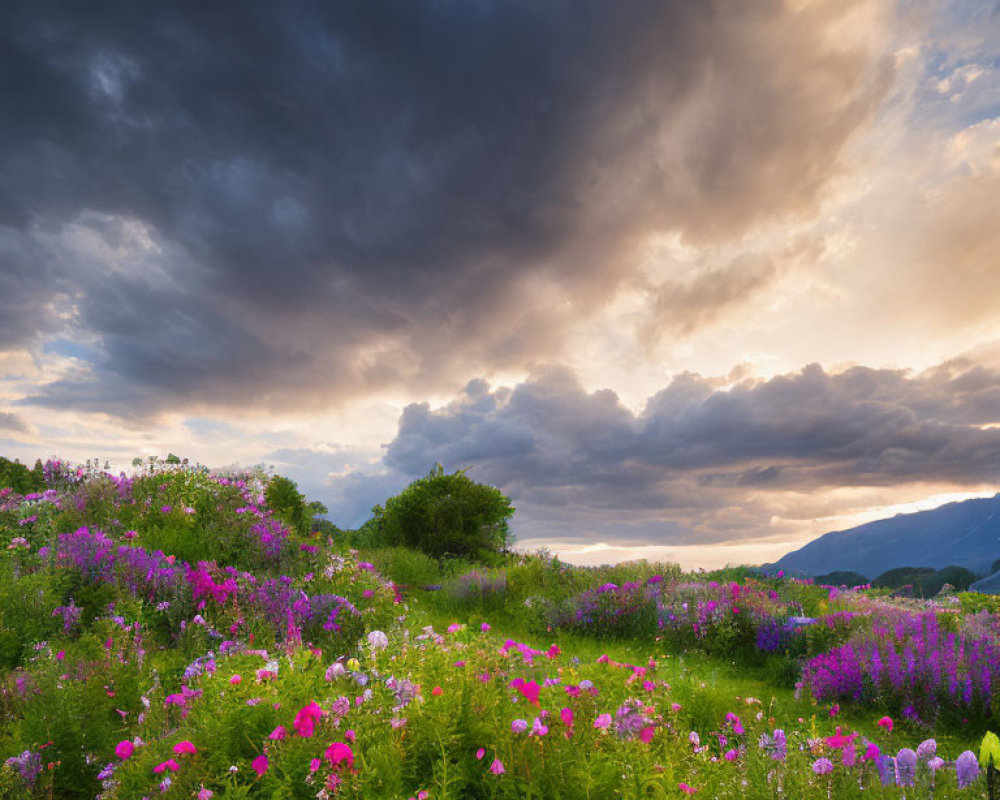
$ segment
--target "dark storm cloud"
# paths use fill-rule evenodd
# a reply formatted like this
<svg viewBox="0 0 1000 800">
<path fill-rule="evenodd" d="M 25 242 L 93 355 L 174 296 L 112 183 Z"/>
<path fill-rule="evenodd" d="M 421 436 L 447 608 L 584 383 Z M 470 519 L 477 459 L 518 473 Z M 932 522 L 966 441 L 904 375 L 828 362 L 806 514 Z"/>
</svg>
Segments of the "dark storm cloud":
<svg viewBox="0 0 1000 800">
<path fill-rule="evenodd" d="M 0 346 L 22 344 L 59 326 L 98 343 L 105 357 L 39 392 L 34 402 L 140 416 L 170 405 L 314 405 L 381 386 L 437 387 L 463 370 L 518 364 L 526 357 L 557 355 L 562 324 L 601 303 L 632 268 L 646 235 L 675 230 L 692 240 L 738 235 L 757 222 L 813 211 L 848 139 L 871 118 L 889 83 L 890 68 L 880 54 L 832 34 L 862 1 L 815 3 L 798 13 L 766 0 L 734 4 L 671 2 L 419 2 L 383 0 L 321 4 L 256 2 L 93 5 L 43 1 L 5 3 L 0 11 L 0 244 L 5 292 L 0 292 Z M 132 225 L 157 245 L 120 250 L 116 270 L 101 242 Z M 126 264 L 134 257 L 175 280 L 155 280 Z M 705 310 L 734 298 L 698 292 Z M 67 313 L 54 314 L 53 298 L 65 300 Z"/>
<path fill-rule="evenodd" d="M 761 492 L 811 492 L 843 487 L 871 487 L 940 482 L 969 487 L 1000 479 L 1000 429 L 985 427 L 1000 422 L 1000 373 L 957 360 L 917 376 L 900 371 L 855 368 L 833 375 L 816 365 L 765 381 L 746 381 L 727 389 L 697 375 L 681 375 L 651 398 L 637 416 L 621 405 L 611 391 L 587 393 L 567 371 L 552 370 L 509 389 L 490 390 L 480 382 L 470 384 L 463 396 L 439 411 L 419 403 L 406 408 L 396 437 L 387 447 L 386 465 L 405 474 L 420 475 L 437 461 L 451 468 L 471 467 L 476 478 L 504 488 L 531 517 L 596 520 L 601 513 L 620 526 L 634 525 L 640 540 L 655 541 L 668 530 L 670 542 L 723 540 L 735 532 L 764 528 L 776 507 L 760 500 Z M 596 526 L 607 537 L 606 524 Z"/>
</svg>

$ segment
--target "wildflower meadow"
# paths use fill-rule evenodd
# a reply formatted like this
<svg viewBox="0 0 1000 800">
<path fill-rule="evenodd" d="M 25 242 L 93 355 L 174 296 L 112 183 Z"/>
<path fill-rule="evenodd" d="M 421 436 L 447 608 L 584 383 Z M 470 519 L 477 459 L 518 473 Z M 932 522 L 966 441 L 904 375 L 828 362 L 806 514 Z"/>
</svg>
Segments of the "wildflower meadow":
<svg viewBox="0 0 1000 800">
<path fill-rule="evenodd" d="M 404 800 L 499 798 L 979 798 L 997 796 L 1000 622 L 995 609 L 974 595 L 900 601 L 868 587 L 832 587 L 746 568 L 691 574 L 672 564 L 635 563 L 590 569 L 568 566 L 544 552 L 439 557 L 304 518 L 296 499 L 278 502 L 265 472 L 221 475 L 179 463 L 117 476 L 52 460 L 16 486 L 0 487 L 0 798 L 390 798 Z"/>
</svg>

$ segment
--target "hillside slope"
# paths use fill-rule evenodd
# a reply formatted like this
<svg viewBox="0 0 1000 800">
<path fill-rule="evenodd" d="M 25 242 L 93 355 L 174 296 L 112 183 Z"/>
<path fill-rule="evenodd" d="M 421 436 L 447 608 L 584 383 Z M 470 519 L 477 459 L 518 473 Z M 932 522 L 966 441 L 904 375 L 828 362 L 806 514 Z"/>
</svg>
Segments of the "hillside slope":
<svg viewBox="0 0 1000 800">
<path fill-rule="evenodd" d="M 927 511 L 899 515 L 846 530 L 827 533 L 796 551 L 787 554 L 768 568 L 816 575 L 836 570 L 853 570 L 873 578 L 889 569 L 905 566 L 923 566 L 939 568 L 952 564 L 965 567 L 980 574 L 988 573 L 993 562 L 1000 557 L 1000 494 L 993 497 L 952 503 Z"/>
</svg>

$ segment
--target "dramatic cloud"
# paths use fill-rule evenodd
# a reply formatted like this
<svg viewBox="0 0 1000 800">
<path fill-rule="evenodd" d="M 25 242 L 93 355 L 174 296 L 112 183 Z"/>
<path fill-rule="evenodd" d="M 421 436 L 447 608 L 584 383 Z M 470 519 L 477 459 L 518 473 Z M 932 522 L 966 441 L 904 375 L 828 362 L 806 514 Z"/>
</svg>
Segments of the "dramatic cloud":
<svg viewBox="0 0 1000 800">
<path fill-rule="evenodd" d="M 437 461 L 503 487 L 515 499 L 520 540 L 625 556 L 654 545 L 679 548 L 727 542 L 732 558 L 763 559 L 810 536 L 927 501 L 995 490 L 1000 456 L 1000 235 L 994 208 L 1000 192 L 1000 16 L 992 3 L 873 0 L 646 0 L 278 2 L 71 3 L 0 3 L 0 427 L 5 455 L 115 459 L 175 452 L 211 465 L 270 463 L 328 506 L 336 523 L 350 526 Z"/>
<path fill-rule="evenodd" d="M 647 236 L 672 230 L 692 241 L 741 236 L 752 225 L 814 212 L 830 179 L 842 173 L 844 145 L 872 119 L 892 77 L 892 62 L 882 50 L 886 11 L 876 0 L 785 5 L 762 0 L 733 5 L 627 2 L 450 4 L 379 1 L 353 4 L 175 3 L 151 11 L 126 2 L 96 10 L 72 3 L 8 4 L 0 14 L 6 123 L 0 131 L 0 253 L 10 265 L 11 288 L 0 301 L 0 347 L 57 333 L 92 341 L 92 357 L 30 397 L 36 403 L 139 417 L 174 406 L 321 407 L 336 398 L 392 387 L 431 391 L 457 379 L 560 354 L 565 324 L 602 303 L 635 267 Z M 759 264 L 721 291 L 702 284 L 662 289 L 663 314 L 690 298 L 708 318 L 769 277 Z"/>
<path fill-rule="evenodd" d="M 502 487 L 518 502 L 547 517 L 557 508 L 568 518 L 598 515 L 616 516 L 620 528 L 640 523 L 643 541 L 657 545 L 730 540 L 736 531 L 767 535 L 767 520 L 786 494 L 910 484 L 942 484 L 971 488 L 1000 479 L 1000 373 L 960 360 L 916 376 L 903 371 L 856 368 L 832 375 L 815 364 L 795 374 L 727 386 L 692 374 L 678 376 L 636 415 L 621 405 L 613 391 L 586 392 L 566 370 L 550 369 L 510 389 L 491 390 L 482 382 L 472 382 L 460 398 L 437 411 L 418 403 L 405 409 L 396 438 L 387 446 L 386 465 L 406 475 L 421 475 L 437 461 L 451 468 L 471 467 L 476 477 Z"/>
</svg>

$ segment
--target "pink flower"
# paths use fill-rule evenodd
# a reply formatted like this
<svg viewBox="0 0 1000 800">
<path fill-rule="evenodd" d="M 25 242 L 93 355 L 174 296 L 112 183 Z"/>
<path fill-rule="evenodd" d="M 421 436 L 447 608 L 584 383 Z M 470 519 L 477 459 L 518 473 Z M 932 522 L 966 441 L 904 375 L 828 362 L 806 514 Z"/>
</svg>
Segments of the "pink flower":
<svg viewBox="0 0 1000 800">
<path fill-rule="evenodd" d="M 454 633 L 460 631 L 462 627 L 459 623 L 452 623 L 447 629 L 447 633 Z"/>
<path fill-rule="evenodd" d="M 187 740 L 183 740 L 174 745 L 173 752 L 178 755 L 193 754 L 197 753 L 197 749 L 193 743 Z"/>
<path fill-rule="evenodd" d="M 730 762 L 734 762 L 738 757 L 738 751 L 735 749 L 729 749 L 724 755 L 725 760 Z"/>
<path fill-rule="evenodd" d="M 887 733 L 891 733 L 893 729 L 894 724 L 892 719 L 888 716 L 884 716 L 878 720 L 876 724 L 880 727 L 884 728 Z"/>
<path fill-rule="evenodd" d="M 605 713 L 598 716 L 595 720 L 593 726 L 596 729 L 606 729 L 611 725 L 612 719 L 610 714 Z"/>
<path fill-rule="evenodd" d="M 238 674 L 234 674 L 229 681 L 231 685 L 238 685 L 242 682 L 242 677 Z"/>
<path fill-rule="evenodd" d="M 833 749 L 841 749 L 852 743 L 858 735 L 857 731 L 847 736 L 841 733 L 841 726 L 837 726 L 834 735 L 825 739 L 826 744 Z"/>
<path fill-rule="evenodd" d="M 563 707 L 560 712 L 560 716 L 562 721 L 568 728 L 572 728 L 574 721 L 574 711 L 569 707 Z"/>
<path fill-rule="evenodd" d="M 153 769 L 154 774 L 161 774 L 167 769 L 173 772 L 179 770 L 180 766 L 177 761 L 171 758 L 157 765 Z"/>
<path fill-rule="evenodd" d="M 481 760 L 484 757 L 485 753 L 485 749 L 481 747 L 476 752 L 476 756 L 477 760 Z"/>
<path fill-rule="evenodd" d="M 838 715 L 840 710 L 839 704 L 834 704 L 829 711 L 829 716 L 833 717 Z"/>
<path fill-rule="evenodd" d="M 503 763 L 498 759 L 494 759 L 489 768 L 492 773 L 497 776 L 501 775 L 505 773 L 505 769 Z"/>
<path fill-rule="evenodd" d="M 323 716 L 323 710 L 314 700 L 298 711 L 293 722 L 293 726 L 300 737 L 307 738 L 313 736 L 315 725 L 315 721 Z"/>
<path fill-rule="evenodd" d="M 61 650 L 56 653 L 56 659 L 62 661 L 60 660 L 64 660 L 65 656 L 65 650 Z"/>
<path fill-rule="evenodd" d="M 435 686 L 432 690 L 432 695 L 435 696 L 441 696 L 443 692 L 443 689 L 439 686 Z"/>
<path fill-rule="evenodd" d="M 333 769 L 342 763 L 346 763 L 348 767 L 353 767 L 353 752 L 348 744 L 341 742 L 334 742 L 324 751 L 324 756 Z"/>
<path fill-rule="evenodd" d="M 869 742 L 862 757 L 863 760 L 874 761 L 881 753 L 880 748 L 875 743 Z"/>
<path fill-rule="evenodd" d="M 215 795 L 211 790 L 206 788 L 202 785 L 197 795 L 197 800 L 210 800 Z"/>
<path fill-rule="evenodd" d="M 675 712 L 680 711 L 682 707 L 681 703 L 673 702 L 671 705 L 671 710 Z"/>
<path fill-rule="evenodd" d="M 556 644 L 552 644 L 546 653 L 547 658 L 552 659 L 556 658 L 561 652 L 561 650 Z"/>
<path fill-rule="evenodd" d="M 318 771 L 321 767 L 321 760 L 317 758 L 313 758 L 310 763 L 310 772 L 314 773 Z"/>
<path fill-rule="evenodd" d="M 534 705 L 538 705 L 539 692 L 541 687 L 534 681 L 525 681 L 519 677 L 509 682 L 509 686 L 519 692 L 527 700 Z"/>
<path fill-rule="evenodd" d="M 652 741 L 655 731 L 654 727 L 648 726 L 641 730 L 639 737 L 641 741 L 647 744 Z"/>
<path fill-rule="evenodd" d="M 115 753 L 120 759 L 125 760 L 132 756 L 134 750 L 134 746 L 132 742 L 128 740 L 123 740 L 115 747 Z"/>
<path fill-rule="evenodd" d="M 266 754 L 261 754 L 251 762 L 251 767 L 258 775 L 258 777 L 262 777 L 264 773 L 266 773 L 269 767 L 269 761 Z"/>
<path fill-rule="evenodd" d="M 286 735 L 286 727 L 279 725 L 270 733 L 268 738 L 271 740 L 283 740 Z"/>
<path fill-rule="evenodd" d="M 481 630 L 483 633 L 488 632 L 491 628 L 491 626 L 487 623 L 485 622 L 481 624 Z"/>
<path fill-rule="evenodd" d="M 678 789 L 685 794 L 689 794 L 690 795 L 696 793 L 697 789 L 685 783 L 682 782 L 678 784 Z"/>
</svg>

